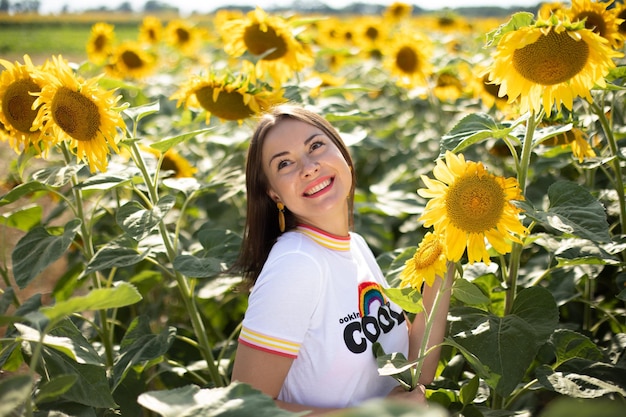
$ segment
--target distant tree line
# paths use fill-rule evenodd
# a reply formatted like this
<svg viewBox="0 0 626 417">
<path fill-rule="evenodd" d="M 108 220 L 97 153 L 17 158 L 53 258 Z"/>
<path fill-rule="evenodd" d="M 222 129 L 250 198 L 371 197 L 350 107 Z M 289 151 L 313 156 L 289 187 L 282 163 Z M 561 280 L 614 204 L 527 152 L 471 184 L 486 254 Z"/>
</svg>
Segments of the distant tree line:
<svg viewBox="0 0 626 417">
<path fill-rule="evenodd" d="M 337 14 L 382 14 L 387 6 L 359 2 L 355 2 L 341 9 L 335 9 L 319 1 L 294 0 L 291 6 L 268 8 L 267 11 L 278 12 L 297 10 L 304 13 L 313 13 L 330 15 Z M 480 16 L 485 17 L 495 17 L 508 15 L 520 11 L 535 11 L 539 6 L 539 2 L 537 6 L 524 8 L 520 7 L 505 7 L 488 6 L 466 7 L 450 9 L 466 17 Z M 18 1 L 0 0 L 0 13 L 38 13 L 41 3 L 37 0 L 22 0 Z M 157 0 L 147 0 L 141 11 L 146 13 L 169 12 L 179 13 L 179 8 Z M 130 13 L 134 11 L 130 2 L 126 1 L 122 3 L 114 9 L 104 6 L 94 9 L 89 9 L 84 11 L 105 11 L 125 13 Z M 252 7 L 240 6 L 226 6 L 215 10 L 239 10 L 244 11 L 252 10 Z M 413 15 L 419 15 L 431 12 L 413 5 Z M 61 11 L 68 12 L 69 8 L 66 4 Z"/>
</svg>

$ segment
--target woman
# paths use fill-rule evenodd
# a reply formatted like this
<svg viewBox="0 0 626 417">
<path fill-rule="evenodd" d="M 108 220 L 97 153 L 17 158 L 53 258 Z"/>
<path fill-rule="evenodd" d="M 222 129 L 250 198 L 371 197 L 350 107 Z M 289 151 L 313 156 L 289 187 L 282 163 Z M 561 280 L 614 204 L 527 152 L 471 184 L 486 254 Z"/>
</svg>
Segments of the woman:
<svg viewBox="0 0 626 417">
<path fill-rule="evenodd" d="M 418 315 L 411 325 L 399 307 L 387 300 L 381 288 L 388 285 L 371 251 L 361 236 L 351 231 L 353 220 L 352 210 L 356 178 L 350 154 L 338 133 L 323 117 L 299 107 L 285 105 L 277 107 L 262 117 L 251 140 L 246 169 L 246 180 L 248 204 L 245 236 L 237 266 L 253 286 L 234 364 L 232 379 L 247 383 L 274 398 L 279 406 L 290 411 L 312 410 L 314 415 L 358 404 L 368 399 L 390 395 L 419 402 L 424 402 L 423 387 L 406 393 L 393 378 L 380 376 L 372 349 L 373 342 L 381 343 L 386 352 L 401 352 L 411 358 L 416 358 L 425 324 L 423 315 Z M 440 343 L 444 336 L 449 297 L 448 290 L 431 336 L 429 346 Z M 426 360 L 419 383 L 426 384 L 433 380 L 440 352 L 436 349 Z M 426 291 L 424 298 L 429 309 L 436 291 L 435 287 Z"/>
</svg>

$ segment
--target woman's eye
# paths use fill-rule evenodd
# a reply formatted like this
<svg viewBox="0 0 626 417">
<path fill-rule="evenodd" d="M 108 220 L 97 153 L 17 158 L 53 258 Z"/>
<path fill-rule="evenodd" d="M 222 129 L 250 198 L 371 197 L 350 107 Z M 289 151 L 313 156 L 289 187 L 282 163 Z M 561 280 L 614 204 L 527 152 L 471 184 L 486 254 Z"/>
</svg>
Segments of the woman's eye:
<svg viewBox="0 0 626 417">
<path fill-rule="evenodd" d="M 289 164 L 290 163 L 286 160 L 281 160 L 283 161 L 279 161 L 279 163 L 277 165 L 277 169 L 279 170 L 283 168 L 288 166 Z"/>
<path fill-rule="evenodd" d="M 315 150 L 325 145 L 324 144 L 322 141 L 317 141 L 311 144 L 311 150 Z"/>
</svg>

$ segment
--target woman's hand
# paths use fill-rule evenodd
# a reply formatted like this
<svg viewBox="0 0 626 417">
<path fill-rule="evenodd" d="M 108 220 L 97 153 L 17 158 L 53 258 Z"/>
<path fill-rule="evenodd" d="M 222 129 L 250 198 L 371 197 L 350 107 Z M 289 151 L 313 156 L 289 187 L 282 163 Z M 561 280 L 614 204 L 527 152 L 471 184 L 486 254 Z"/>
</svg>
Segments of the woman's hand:
<svg viewBox="0 0 626 417">
<path fill-rule="evenodd" d="M 399 401 L 407 403 L 415 404 L 416 403 L 425 404 L 427 403 L 425 395 L 425 387 L 419 383 L 415 389 L 411 391 L 407 391 L 401 386 L 396 387 L 388 394 L 387 398 L 395 401 Z"/>
</svg>

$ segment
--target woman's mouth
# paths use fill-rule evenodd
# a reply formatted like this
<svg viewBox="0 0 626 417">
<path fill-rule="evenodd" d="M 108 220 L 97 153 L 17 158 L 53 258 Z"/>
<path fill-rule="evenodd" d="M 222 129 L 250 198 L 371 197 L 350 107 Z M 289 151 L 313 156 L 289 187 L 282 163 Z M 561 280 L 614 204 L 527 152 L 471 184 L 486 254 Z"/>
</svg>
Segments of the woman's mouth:
<svg viewBox="0 0 626 417">
<path fill-rule="evenodd" d="M 304 195 L 308 197 L 318 193 L 323 190 L 327 188 L 333 182 L 332 178 L 327 178 L 327 179 L 317 184 L 304 192 Z"/>
</svg>

